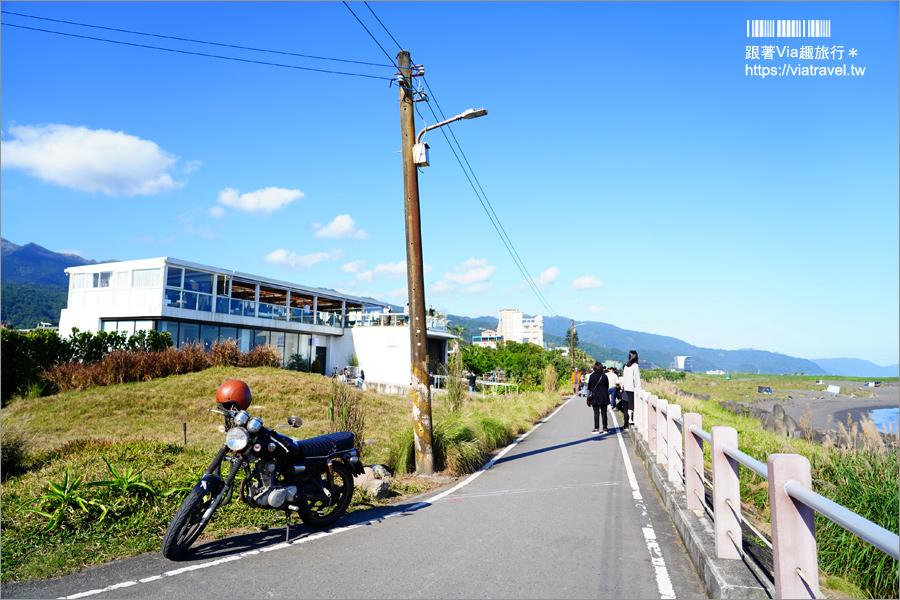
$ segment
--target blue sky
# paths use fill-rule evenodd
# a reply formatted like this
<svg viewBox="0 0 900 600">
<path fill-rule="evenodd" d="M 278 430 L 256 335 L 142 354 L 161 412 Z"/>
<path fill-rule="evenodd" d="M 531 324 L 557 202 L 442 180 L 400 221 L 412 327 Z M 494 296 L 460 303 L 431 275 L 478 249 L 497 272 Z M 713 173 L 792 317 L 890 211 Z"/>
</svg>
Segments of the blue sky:
<svg viewBox="0 0 900 600">
<path fill-rule="evenodd" d="M 449 116 L 484 106 L 488 116 L 452 125 L 453 133 L 509 238 L 552 311 L 526 285 L 440 130 L 427 133 L 431 165 L 419 172 L 427 302 L 457 315 L 496 315 L 500 308 L 602 322 L 722 349 L 755 348 L 807 358 L 858 357 L 883 365 L 898 363 L 898 220 L 898 2 L 369 3 L 383 25 L 425 70 L 431 99 L 418 103 L 417 129 L 436 122 L 431 111 Z M 406 282 L 398 96 L 393 67 L 319 60 L 156 38 L 2 14 L 2 236 L 17 244 L 31 243 L 100 260 L 166 256 L 404 303 Z M 1 10 L 60 20 L 268 50 L 390 65 L 388 58 L 342 2 L 102 2 L 4 2 Z M 829 19 L 830 38 L 747 38 L 747 19 Z M 169 52 L 21 29 L 10 24 L 198 53 L 376 76 L 367 78 Z M 392 59 L 400 49 L 364 3 L 349 4 Z M 754 69 L 865 67 L 865 74 L 758 76 Z M 805 46 L 828 48 L 828 58 L 789 57 Z M 748 58 L 747 47 L 775 46 L 772 58 Z"/>
</svg>

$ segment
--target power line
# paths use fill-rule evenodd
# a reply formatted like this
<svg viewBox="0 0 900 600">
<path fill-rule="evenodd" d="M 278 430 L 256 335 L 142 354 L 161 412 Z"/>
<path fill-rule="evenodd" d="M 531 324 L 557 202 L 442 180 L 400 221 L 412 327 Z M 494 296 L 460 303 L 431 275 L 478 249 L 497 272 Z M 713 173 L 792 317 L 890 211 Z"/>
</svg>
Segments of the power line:
<svg viewBox="0 0 900 600">
<path fill-rule="evenodd" d="M 357 73 L 342 72 L 308 67 L 233 57 L 196 52 L 127 42 L 63 32 L 30 27 L 2 22 L 4 26 L 65 36 L 147 49 L 157 50 L 189 55 L 220 59 L 255 64 L 323 73 L 343 75 L 390 81 L 394 78 Z"/>
<path fill-rule="evenodd" d="M 377 16 L 374 11 L 368 3 L 368 2 L 364 1 L 364 3 L 369 10 L 385 31 L 391 38 L 397 46 L 399 50 L 403 50 L 401 46 L 387 28 Z"/>
<path fill-rule="evenodd" d="M 473 171 L 470 177 L 446 133 L 445 128 L 441 126 L 440 130 L 443 135 L 480 203 L 494 228 L 523 277 L 545 309 L 554 316 L 558 316 L 555 310 L 550 306 L 529 274 L 511 242 L 505 234 L 505 230 L 501 234 L 502 226 L 496 214 L 492 216 L 493 208 L 488 209 L 489 203 L 485 194 L 482 198 L 472 181 L 475 176 Z M 439 120 L 432 107 L 427 103 L 436 121 Z M 462 153 L 461 147 L 459 147 L 460 153 Z M 481 187 L 479 182 L 478 187 Z"/>
<path fill-rule="evenodd" d="M 468 169 L 476 183 L 482 195 L 479 195 L 470 178 L 469 181 L 492 223 L 496 220 L 495 229 L 525 279 L 543 305 L 554 315 L 556 314 L 542 293 L 525 266 L 524 262 L 519 255 L 514 246 L 482 187 L 452 129 L 448 126 L 451 135 L 458 148 Z M 447 119 L 431 89 L 427 79 L 423 77 L 430 99 L 428 103 L 430 109 L 430 100 L 433 99 L 441 115 L 442 121 Z M 465 174 L 466 169 L 457 155 L 457 159 Z M 445 132 L 444 136 L 453 151 L 453 148 Z M 437 120 L 437 115 L 431 110 Z"/>
<path fill-rule="evenodd" d="M 490 221 L 523 277 L 543 306 L 553 315 L 557 314 L 543 295 L 528 271 L 497 216 L 460 145 L 449 125 L 451 135 L 468 168 L 468 172 L 459 157 L 444 128 L 440 128 L 443 135 L 480 203 L 484 209 Z M 403 49 L 366 1 L 363 1 L 372 14 L 399 48 Z M 356 15 L 345 1 L 345 5 L 385 54 L 387 53 L 375 37 Z M 430 104 L 430 100 L 426 97 L 426 102 L 436 121 L 447 120 L 435 98 L 435 103 L 442 116 L 442 120 L 438 118 Z M 422 76 L 430 96 L 432 93 L 427 80 Z M 473 177 L 478 185 L 478 190 L 472 182 Z M 416 106 L 416 112 L 425 120 Z"/>
<path fill-rule="evenodd" d="M 78 26 L 130 34 L 209 45 L 245 50 L 283 55 L 320 60 L 324 60 L 364 65 L 390 68 L 396 66 L 376 63 L 310 55 L 229 44 L 151 33 L 70 21 L 25 14 L 2 10 L 0 13 L 10 15 Z"/>
<path fill-rule="evenodd" d="M 375 42 L 385 55 L 399 71 L 399 67 L 386 51 L 377 39 L 359 18 L 345 0 L 343 3 L 350 12 L 363 28 Z"/>
</svg>

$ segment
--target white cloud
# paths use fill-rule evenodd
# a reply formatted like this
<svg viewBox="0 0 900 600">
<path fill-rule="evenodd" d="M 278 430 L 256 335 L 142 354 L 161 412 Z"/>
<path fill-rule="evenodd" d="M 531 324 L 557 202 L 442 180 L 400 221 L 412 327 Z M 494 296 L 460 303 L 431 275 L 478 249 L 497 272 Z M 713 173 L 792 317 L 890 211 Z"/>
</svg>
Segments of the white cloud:
<svg viewBox="0 0 900 600">
<path fill-rule="evenodd" d="M 262 258 L 265 262 L 288 269 L 299 270 L 306 269 L 320 262 L 332 260 L 338 260 L 343 257 L 343 250 L 337 249 L 330 252 L 326 252 L 314 253 L 306 255 L 298 255 L 294 253 L 290 253 L 284 249 L 279 249 Z"/>
<path fill-rule="evenodd" d="M 389 279 L 397 279 L 404 278 L 407 273 L 406 261 L 399 261 L 395 263 L 388 263 L 377 265 L 374 270 L 376 275 L 383 275 Z"/>
<path fill-rule="evenodd" d="M 542 272 L 541 273 L 538 278 L 535 282 L 539 288 L 543 289 L 543 287 L 553 283 L 556 281 L 560 273 L 559 269 L 555 267 L 551 267 Z"/>
<path fill-rule="evenodd" d="M 495 286 L 487 281 L 497 268 L 489 265 L 487 259 L 480 259 L 470 258 L 443 275 L 441 279 L 432 283 L 429 292 L 437 294 L 451 295 L 459 291 L 459 286 L 465 286 L 463 292 L 467 294 L 477 294 L 486 292 Z"/>
<path fill-rule="evenodd" d="M 369 235 L 365 230 L 356 230 L 355 221 L 347 214 L 336 216 L 329 224 L 323 227 L 320 223 L 313 223 L 313 228 L 316 230 L 314 236 L 318 238 L 341 239 L 368 239 Z"/>
<path fill-rule="evenodd" d="M 388 298 L 393 298 L 406 299 L 408 296 L 408 287 L 402 287 L 391 291 L 386 294 Z"/>
<path fill-rule="evenodd" d="M 477 294 L 486 292 L 494 288 L 494 284 L 490 283 L 480 283 L 467 287 L 464 291 L 468 294 Z"/>
<path fill-rule="evenodd" d="M 357 273 L 366 265 L 365 261 L 361 260 L 357 260 L 345 264 L 339 269 L 343 272 L 352 273 Z"/>
<path fill-rule="evenodd" d="M 587 308 L 587 312 L 592 313 L 600 313 L 605 312 L 605 308 L 596 305 L 592 305 Z"/>
<path fill-rule="evenodd" d="M 32 176 L 57 185 L 87 192 L 99 192 L 112 196 L 152 195 L 181 188 L 186 182 L 173 180 L 170 172 L 176 171 L 176 157 L 164 151 L 155 143 L 120 131 L 98 130 L 59 124 L 50 124 L 43 126 L 10 126 L 9 133 L 16 139 L 0 142 L 0 154 L 3 168 L 21 169 Z"/>
<path fill-rule="evenodd" d="M 268 215 L 277 210 L 297 200 L 304 198 L 305 194 L 299 190 L 270 187 L 242 194 L 238 190 L 229 187 L 220 191 L 218 195 L 218 202 L 233 209 L 254 214 Z"/>
<path fill-rule="evenodd" d="M 225 212 L 223 206 L 214 206 L 206 210 L 207 214 L 215 218 L 220 218 L 224 216 Z"/>
<path fill-rule="evenodd" d="M 574 280 L 569 289 L 578 290 L 584 290 L 595 289 L 602 286 L 602 281 L 591 275 L 580 277 Z"/>
</svg>

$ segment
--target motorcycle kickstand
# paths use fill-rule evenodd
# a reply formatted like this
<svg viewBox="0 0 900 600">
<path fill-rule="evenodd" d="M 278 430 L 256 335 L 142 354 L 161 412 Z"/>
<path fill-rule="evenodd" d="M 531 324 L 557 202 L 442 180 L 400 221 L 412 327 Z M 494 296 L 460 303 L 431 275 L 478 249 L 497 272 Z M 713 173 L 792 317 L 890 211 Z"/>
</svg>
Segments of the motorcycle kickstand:
<svg viewBox="0 0 900 600">
<path fill-rule="evenodd" d="M 290 512 L 288 509 L 286 512 L 285 510 L 286 524 L 286 536 L 285 543 L 289 543 L 290 531 Z"/>
</svg>

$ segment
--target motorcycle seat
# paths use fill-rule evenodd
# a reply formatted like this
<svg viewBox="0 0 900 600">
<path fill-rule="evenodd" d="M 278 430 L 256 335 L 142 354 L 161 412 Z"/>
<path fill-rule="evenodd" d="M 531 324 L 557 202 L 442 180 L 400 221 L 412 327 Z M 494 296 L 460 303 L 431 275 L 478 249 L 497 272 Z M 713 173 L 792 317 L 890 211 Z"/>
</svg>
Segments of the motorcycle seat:
<svg viewBox="0 0 900 600">
<path fill-rule="evenodd" d="M 311 458 L 324 457 L 336 452 L 351 450 L 354 446 L 355 437 L 353 433 L 348 431 L 343 431 L 298 441 L 296 444 L 300 449 L 304 458 L 308 459 Z"/>
</svg>

